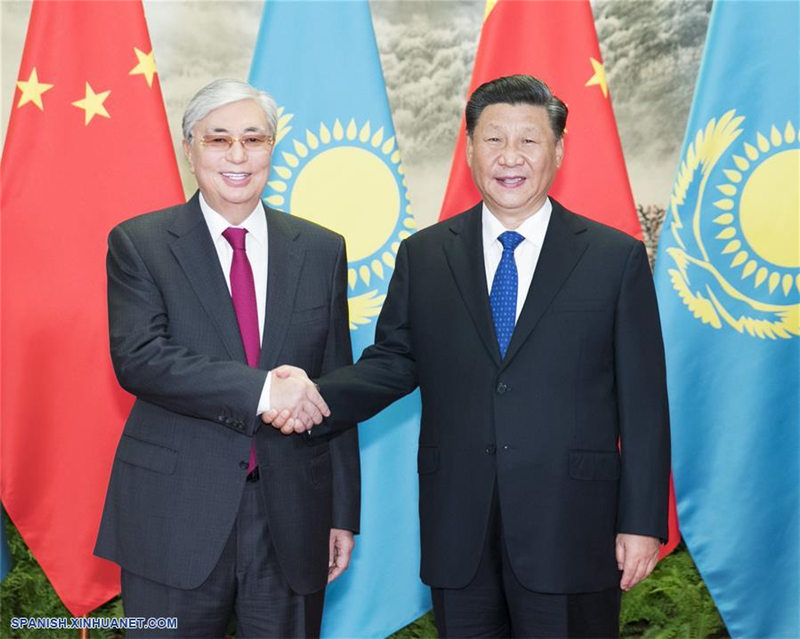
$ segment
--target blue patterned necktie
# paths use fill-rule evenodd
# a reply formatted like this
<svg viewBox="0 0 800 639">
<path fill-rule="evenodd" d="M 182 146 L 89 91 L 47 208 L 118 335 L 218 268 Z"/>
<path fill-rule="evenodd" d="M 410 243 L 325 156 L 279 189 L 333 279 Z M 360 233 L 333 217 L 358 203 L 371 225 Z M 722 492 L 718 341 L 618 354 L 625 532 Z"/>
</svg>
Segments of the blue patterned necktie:
<svg viewBox="0 0 800 639">
<path fill-rule="evenodd" d="M 505 356 L 515 326 L 516 316 L 518 281 L 518 275 L 514 255 L 515 248 L 524 240 L 524 236 L 514 231 L 507 231 L 499 235 L 498 239 L 503 246 L 503 253 L 494 277 L 490 294 L 490 302 L 495 329 L 501 356 Z"/>
</svg>

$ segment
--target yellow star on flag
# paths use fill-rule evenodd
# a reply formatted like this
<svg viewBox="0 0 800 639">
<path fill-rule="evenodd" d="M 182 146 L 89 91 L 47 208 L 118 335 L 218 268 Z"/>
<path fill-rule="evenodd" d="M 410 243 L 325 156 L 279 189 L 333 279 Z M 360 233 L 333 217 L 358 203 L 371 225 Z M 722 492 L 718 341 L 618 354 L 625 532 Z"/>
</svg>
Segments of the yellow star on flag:
<svg viewBox="0 0 800 639">
<path fill-rule="evenodd" d="M 83 99 L 73 102 L 72 105 L 85 110 L 85 125 L 89 124 L 95 115 L 99 115 L 107 118 L 111 118 L 103 104 L 110 94 L 110 90 L 99 93 L 95 93 L 88 82 L 86 82 L 86 94 Z"/>
<path fill-rule="evenodd" d="M 138 64 L 129 72 L 129 75 L 144 75 L 149 87 L 152 87 L 153 76 L 157 73 L 152 48 L 149 53 L 145 53 L 134 46 L 135 54 L 138 60 Z"/>
<path fill-rule="evenodd" d="M 590 62 L 593 68 L 594 72 L 593 76 L 586 82 L 585 86 L 599 85 L 602 91 L 604 97 L 608 98 L 608 90 L 605 70 L 602 63 L 590 56 Z"/>
<path fill-rule="evenodd" d="M 21 95 L 17 105 L 18 108 L 30 102 L 36 105 L 39 109 L 43 111 L 42 94 L 51 89 L 54 85 L 39 82 L 36 68 L 34 66 L 27 81 L 17 81 L 17 87 L 21 90 Z"/>
<path fill-rule="evenodd" d="M 484 19 L 484 23 L 486 20 L 494 8 L 498 1 L 499 0 L 487 0 L 485 8 Z"/>
</svg>

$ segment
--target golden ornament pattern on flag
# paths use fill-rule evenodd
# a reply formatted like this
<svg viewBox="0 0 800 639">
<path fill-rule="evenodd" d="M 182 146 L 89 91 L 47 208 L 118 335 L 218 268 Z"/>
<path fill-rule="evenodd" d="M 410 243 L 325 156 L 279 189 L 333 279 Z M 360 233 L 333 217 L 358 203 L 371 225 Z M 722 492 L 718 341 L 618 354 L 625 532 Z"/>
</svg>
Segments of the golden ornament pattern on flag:
<svg viewBox="0 0 800 639">
<path fill-rule="evenodd" d="M 345 125 L 337 118 L 331 123 L 321 122 L 314 131 L 308 129 L 288 139 L 272 166 L 273 176 L 267 185 L 273 193 L 265 198 L 268 204 L 332 229 L 345 236 L 348 249 L 348 273 L 350 326 L 351 330 L 370 323 L 379 314 L 385 295 L 378 293 L 374 280 L 386 280 L 393 270 L 399 244 L 416 228 L 407 191 L 407 182 L 394 135 L 386 138 L 384 126 L 374 126 L 369 120 L 358 124 L 354 117 Z M 282 106 L 279 110 L 277 138 L 279 142 L 289 136 L 293 114 L 287 114 Z"/>
<path fill-rule="evenodd" d="M 746 119 L 731 109 L 718 118 L 712 118 L 694 137 L 683 158 L 670 201 L 673 222 L 669 229 L 678 245 L 666 250 L 676 267 L 668 270 L 672 286 L 695 318 L 717 330 L 727 326 L 752 337 L 774 339 L 800 337 L 800 195 L 797 188 L 797 177 L 800 164 L 800 138 L 797 126 L 791 122 L 773 124 L 768 131 L 745 130 Z M 692 211 L 686 203 L 696 203 Z M 696 191 L 696 198 L 686 196 Z"/>
</svg>

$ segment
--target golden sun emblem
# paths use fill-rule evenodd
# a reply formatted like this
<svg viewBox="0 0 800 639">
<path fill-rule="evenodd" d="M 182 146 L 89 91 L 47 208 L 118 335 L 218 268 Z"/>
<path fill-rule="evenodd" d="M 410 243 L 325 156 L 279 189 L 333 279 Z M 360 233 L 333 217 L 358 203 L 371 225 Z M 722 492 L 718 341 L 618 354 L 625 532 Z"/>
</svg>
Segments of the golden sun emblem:
<svg viewBox="0 0 800 639">
<path fill-rule="evenodd" d="M 789 338 L 800 335 L 800 186 L 800 141 L 796 125 L 790 121 L 781 126 L 773 125 L 766 131 L 757 131 L 747 140 L 733 146 L 743 131 L 744 118 L 731 110 L 699 131 L 687 149 L 670 202 L 672 217 L 671 231 L 677 245 L 667 249 L 677 268 L 668 270 L 673 287 L 694 316 L 714 328 L 721 329 L 724 322 L 739 332 L 762 338 Z"/>
<path fill-rule="evenodd" d="M 393 269 L 396 254 L 401 240 L 409 236 L 416 226 L 407 194 L 407 184 L 394 136 L 387 137 L 382 126 L 374 130 L 369 121 L 359 125 L 353 118 L 345 127 L 337 118 L 332 124 L 320 123 L 316 130 L 305 129 L 304 134 L 290 138 L 292 116 L 280 109 L 277 136 L 278 145 L 273 156 L 272 178 L 268 183 L 265 201 L 270 205 L 337 231 L 346 238 L 348 254 L 348 282 L 351 293 L 349 299 L 351 328 L 370 323 L 379 312 L 385 296 L 377 290 L 386 288 L 378 282 L 387 280 Z"/>
</svg>

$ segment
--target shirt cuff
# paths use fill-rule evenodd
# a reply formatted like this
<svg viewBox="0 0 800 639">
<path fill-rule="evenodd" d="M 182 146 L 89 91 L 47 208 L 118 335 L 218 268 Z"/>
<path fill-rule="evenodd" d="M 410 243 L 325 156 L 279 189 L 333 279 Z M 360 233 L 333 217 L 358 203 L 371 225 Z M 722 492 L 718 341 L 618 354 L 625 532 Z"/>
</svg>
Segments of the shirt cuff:
<svg viewBox="0 0 800 639">
<path fill-rule="evenodd" d="M 267 411 L 270 409 L 270 394 L 272 374 L 270 370 L 267 375 L 259 400 L 257 410 L 257 415 Z"/>
</svg>

